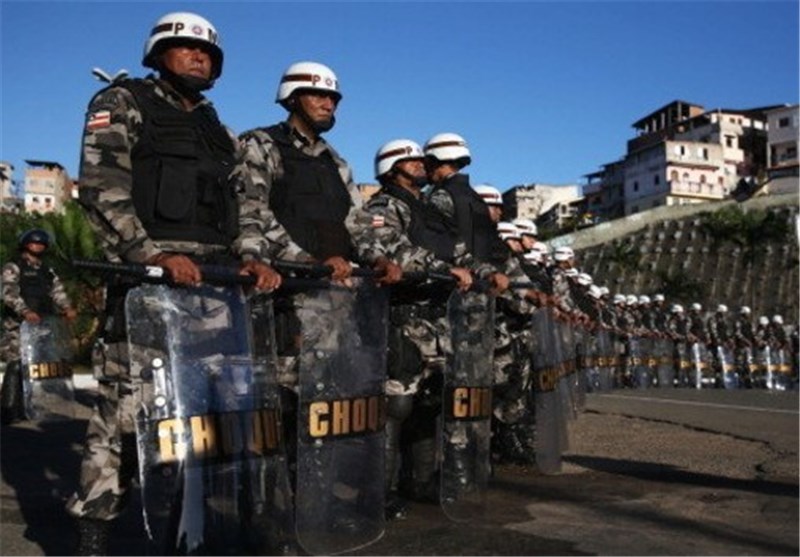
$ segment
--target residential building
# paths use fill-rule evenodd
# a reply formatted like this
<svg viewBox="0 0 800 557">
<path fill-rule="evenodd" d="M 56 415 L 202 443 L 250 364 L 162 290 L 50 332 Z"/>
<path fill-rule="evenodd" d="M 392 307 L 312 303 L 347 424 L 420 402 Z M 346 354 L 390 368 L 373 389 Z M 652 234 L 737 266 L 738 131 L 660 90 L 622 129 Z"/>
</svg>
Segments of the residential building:
<svg viewBox="0 0 800 557">
<path fill-rule="evenodd" d="M 56 162 L 31 160 L 24 161 L 30 166 L 25 170 L 24 187 L 24 206 L 26 211 L 44 213 L 62 211 L 65 203 L 71 198 L 74 185 L 64 168 Z"/>
<path fill-rule="evenodd" d="M 547 226 L 560 227 L 567 221 L 575 218 L 579 207 L 575 202 L 583 199 L 580 186 L 576 185 L 555 185 L 534 183 L 514 187 L 503 193 L 504 209 L 505 218 L 531 218 L 539 224 L 546 224 L 539 220 L 541 216 L 547 214 Z"/>
<path fill-rule="evenodd" d="M 753 178 L 763 171 L 766 164 L 763 155 L 767 132 L 765 112 L 773 107 L 742 110 L 722 109 L 705 112 L 702 106 L 679 101 L 674 101 L 634 123 L 639 135 L 628 142 L 628 152 L 624 160 L 624 214 L 628 215 L 663 205 L 679 205 L 725 199 L 735 189 L 740 180 Z"/>
<path fill-rule="evenodd" d="M 584 176 L 587 181 L 583 186 L 583 195 L 586 201 L 586 215 L 593 223 L 597 223 L 618 218 L 624 215 L 624 160 L 619 160 L 603 165 L 602 170 Z"/>
<path fill-rule="evenodd" d="M 798 191 L 799 184 L 798 149 L 798 134 L 800 130 L 800 105 L 795 104 L 773 109 L 767 112 L 768 126 L 767 153 L 768 166 L 767 171 L 769 181 L 767 185 L 768 193 L 779 193 L 785 191 Z"/>
</svg>

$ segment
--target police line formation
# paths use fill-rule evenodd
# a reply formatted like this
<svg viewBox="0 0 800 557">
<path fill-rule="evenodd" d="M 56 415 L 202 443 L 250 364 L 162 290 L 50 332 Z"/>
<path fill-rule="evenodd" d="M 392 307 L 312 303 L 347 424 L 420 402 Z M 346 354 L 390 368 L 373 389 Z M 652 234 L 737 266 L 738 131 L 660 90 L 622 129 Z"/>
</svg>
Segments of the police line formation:
<svg viewBox="0 0 800 557">
<path fill-rule="evenodd" d="M 93 354 L 98 399 L 87 429 L 79 488 L 66 507 L 77 520 L 78 554 L 106 554 L 110 526 L 123 510 L 133 480 L 139 481 L 148 543 L 156 554 L 336 554 L 365 546 L 382 537 L 387 520 L 405 517 L 410 501 L 439 504 L 451 520 L 480 520 L 493 464 L 512 463 L 558 473 L 568 442 L 567 424 L 583 407 L 586 392 L 618 388 L 796 388 L 797 351 L 780 316 L 753 318 L 745 306 L 732 321 L 724 303 L 706 320 L 699 303 L 685 309 L 658 296 L 614 295 L 579 270 L 570 247 L 548 248 L 529 219 L 504 220 L 501 192 L 488 185 L 472 186 L 464 170 L 473 159 L 465 139 L 454 133 L 435 134 L 422 146 L 408 138 L 388 141 L 375 154 L 375 174 L 382 188 L 364 203 L 346 162 L 321 136 L 332 127 L 342 94 L 334 71 L 318 62 L 292 63 L 280 78 L 276 100 L 288 112 L 286 121 L 233 136 L 203 94 L 222 75 L 223 51 L 214 25 L 195 13 L 175 12 L 159 18 L 145 42 L 143 65 L 156 71 L 142 79 L 117 79 L 91 98 L 82 141 L 80 201 L 104 249 L 106 262 L 74 262 L 106 276 L 104 327 Z M 18 389 L 26 419 L 69 419 L 75 412 L 67 337 L 59 312 L 75 317 L 60 293 L 52 304 L 32 305 L 61 286 L 38 257 L 52 240 L 42 231 L 31 231 L 20 238 L 20 257 L 3 268 L 3 299 L 16 318 L 18 361 L 5 370 L 3 403 Z M 5 380 L 16 375 L 18 388 Z"/>
</svg>

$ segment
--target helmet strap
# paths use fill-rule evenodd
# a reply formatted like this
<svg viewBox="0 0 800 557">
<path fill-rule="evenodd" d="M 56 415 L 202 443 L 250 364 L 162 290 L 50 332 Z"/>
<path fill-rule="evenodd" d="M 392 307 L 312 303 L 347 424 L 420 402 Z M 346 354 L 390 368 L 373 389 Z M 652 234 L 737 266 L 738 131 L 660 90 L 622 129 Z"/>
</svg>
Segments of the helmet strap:
<svg viewBox="0 0 800 557">
<path fill-rule="evenodd" d="M 411 182 L 411 185 L 416 188 L 419 189 L 423 188 L 428 183 L 427 176 L 416 176 L 405 171 L 405 170 L 398 168 L 392 170 L 397 174 L 404 177 Z"/>
<path fill-rule="evenodd" d="M 176 74 L 159 62 L 158 69 L 160 76 L 172 86 L 180 95 L 193 102 L 199 102 L 203 97 L 201 92 L 212 88 L 215 81 L 194 76 Z"/>
</svg>

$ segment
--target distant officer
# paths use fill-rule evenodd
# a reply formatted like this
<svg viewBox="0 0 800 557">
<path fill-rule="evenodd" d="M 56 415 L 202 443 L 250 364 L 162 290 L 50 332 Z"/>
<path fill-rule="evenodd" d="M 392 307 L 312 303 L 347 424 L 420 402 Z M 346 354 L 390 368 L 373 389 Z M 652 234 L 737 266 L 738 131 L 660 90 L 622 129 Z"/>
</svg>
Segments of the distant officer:
<svg viewBox="0 0 800 557">
<path fill-rule="evenodd" d="M 441 376 L 446 356 L 450 350 L 446 311 L 447 298 L 451 291 L 449 285 L 440 281 L 423 281 L 392 286 L 386 391 L 388 396 L 386 444 L 387 519 L 402 517 L 407 511 L 398 491 L 398 473 L 404 476 L 410 496 L 418 500 L 431 500 L 435 497 L 436 421 L 441 411 Z M 471 267 L 473 260 L 454 228 L 436 208 L 424 201 L 420 190 L 427 182 L 422 148 L 415 142 L 407 139 L 396 139 L 381 145 L 375 156 L 375 174 L 382 187 L 365 204 L 363 218 L 367 218 L 376 238 L 387 250 L 387 255 L 400 264 L 405 272 L 424 272 L 451 275 L 460 290 L 468 290 L 472 284 Z M 397 470 L 401 452 L 401 435 L 407 445 L 409 470 Z"/>
<path fill-rule="evenodd" d="M 22 322 L 38 323 L 45 317 L 61 313 L 69 320 L 73 320 L 76 315 L 61 281 L 52 268 L 43 261 L 43 256 L 50 244 L 50 238 L 46 231 L 39 229 L 31 229 L 21 233 L 18 244 L 19 255 L 4 265 L 2 270 L 3 328 L 0 340 L 0 354 L 6 366 L 3 378 L 0 414 L 4 425 L 25 418 L 20 347 L 20 327 Z"/>
<path fill-rule="evenodd" d="M 239 214 L 235 192 L 228 181 L 238 147 L 234 136 L 220 122 L 215 109 L 202 92 L 211 89 L 223 70 L 223 53 L 216 28 L 206 19 L 189 11 L 166 14 L 155 23 L 145 42 L 142 64 L 159 74 L 116 82 L 96 94 L 90 102 L 83 134 L 80 174 L 80 199 L 110 261 L 153 265 L 164 268 L 168 277 L 177 285 L 192 286 L 202 282 L 201 263 L 237 265 L 240 273 L 254 276 L 257 290 L 278 288 L 282 277 L 256 257 L 242 263 L 232 248 L 239 232 Z M 97 353 L 98 403 L 88 426 L 79 489 L 67 504 L 68 512 L 79 519 L 80 540 L 77 554 L 105 554 L 110 523 L 121 512 L 136 469 L 135 415 L 142 379 L 131 377 L 124 309 L 125 295 L 134 283 L 114 280 L 108 284 L 105 330 Z"/>
<path fill-rule="evenodd" d="M 733 324 L 733 336 L 736 352 L 735 358 L 737 367 L 739 374 L 746 382 L 746 386 L 751 386 L 754 378 L 753 375 L 756 371 L 756 366 L 754 361 L 756 344 L 755 329 L 752 320 L 752 312 L 750 306 L 742 306 Z"/>
</svg>

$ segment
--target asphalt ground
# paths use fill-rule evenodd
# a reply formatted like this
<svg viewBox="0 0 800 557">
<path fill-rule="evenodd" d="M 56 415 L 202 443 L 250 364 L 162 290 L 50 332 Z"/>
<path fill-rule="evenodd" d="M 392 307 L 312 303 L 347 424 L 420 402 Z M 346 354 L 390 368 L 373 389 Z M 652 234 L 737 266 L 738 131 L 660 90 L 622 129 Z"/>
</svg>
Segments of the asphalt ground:
<svg viewBox="0 0 800 557">
<path fill-rule="evenodd" d="M 364 555 L 798 555 L 800 551 L 798 521 L 798 392 L 655 389 L 588 395 L 585 411 L 570 424 L 570 445 L 560 474 L 545 476 L 532 469 L 515 466 L 496 466 L 491 480 L 486 514 L 468 523 L 453 523 L 433 504 L 413 504 L 407 519 L 390 522 L 382 539 L 353 554 Z M 4 426 L 0 431 L 0 555 L 68 555 L 75 546 L 73 523 L 64 511 L 64 503 L 76 487 L 83 436 L 94 394 L 87 388 L 78 390 L 79 416 L 74 422 Z M 111 555 L 140 555 L 146 553 L 139 500 L 134 495 L 126 512 L 115 525 L 110 550 Z"/>
</svg>

